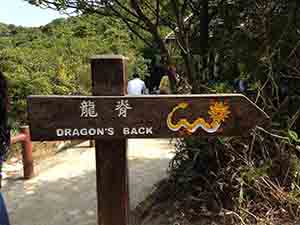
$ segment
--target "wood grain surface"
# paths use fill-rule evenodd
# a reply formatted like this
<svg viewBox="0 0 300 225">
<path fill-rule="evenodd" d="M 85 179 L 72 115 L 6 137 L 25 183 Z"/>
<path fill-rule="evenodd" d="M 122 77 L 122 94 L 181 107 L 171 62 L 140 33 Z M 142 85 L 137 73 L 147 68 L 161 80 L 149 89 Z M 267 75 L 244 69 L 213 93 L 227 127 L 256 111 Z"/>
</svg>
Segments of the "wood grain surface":
<svg viewBox="0 0 300 225">
<path fill-rule="evenodd" d="M 252 102 L 244 96 L 239 94 L 225 94 L 221 95 L 199 95 L 177 96 L 108 96 L 96 97 L 78 96 L 74 97 L 70 96 L 30 96 L 28 99 L 30 126 L 31 126 L 31 136 L 33 140 L 52 140 L 75 139 L 85 139 L 116 138 L 120 137 L 133 138 L 179 137 L 191 135 L 204 136 L 237 136 L 245 134 L 252 128 L 267 121 L 268 117 L 263 111 Z M 172 109 L 182 103 L 189 104 L 186 108 L 177 110 L 172 117 L 172 123 L 175 124 L 185 118 L 191 125 L 196 119 L 201 118 L 208 123 L 213 122 L 209 112 L 216 103 L 225 105 L 230 113 L 221 123 L 220 127 L 216 132 L 210 133 L 200 127 L 193 133 L 185 132 L 184 128 L 174 131 L 169 128 L 167 122 L 167 118 Z M 82 111 L 80 106 L 83 101 L 91 102 L 95 105 L 94 109 L 98 116 L 96 117 L 81 117 Z M 119 115 L 120 111 L 116 109 L 119 102 L 127 103 L 130 108 L 127 110 L 126 117 Z M 67 134 L 60 136 L 56 134 L 58 132 Z"/>
</svg>

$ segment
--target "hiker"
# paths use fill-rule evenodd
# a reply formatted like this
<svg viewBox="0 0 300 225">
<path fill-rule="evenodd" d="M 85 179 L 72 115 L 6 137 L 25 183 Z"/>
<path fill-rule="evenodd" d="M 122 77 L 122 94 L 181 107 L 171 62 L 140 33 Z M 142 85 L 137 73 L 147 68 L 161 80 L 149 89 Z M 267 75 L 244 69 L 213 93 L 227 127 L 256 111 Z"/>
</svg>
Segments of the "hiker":
<svg viewBox="0 0 300 225">
<path fill-rule="evenodd" d="M 0 70 L 0 188 L 1 190 L 1 181 L 2 175 L 1 173 L 2 165 L 4 161 L 9 148 L 10 142 L 10 130 L 8 127 L 7 119 L 8 119 L 7 111 L 8 105 L 8 89 L 6 80 L 3 73 Z M 10 225 L 9 221 L 5 203 L 0 190 L 0 223 L 2 225 Z"/>
<path fill-rule="evenodd" d="M 159 94 L 159 85 L 162 78 L 166 73 L 166 69 L 164 65 L 165 65 L 166 61 L 165 57 L 161 57 L 157 56 L 156 57 L 152 59 L 150 68 L 150 82 L 149 89 L 151 94 Z"/>
<path fill-rule="evenodd" d="M 162 77 L 159 86 L 159 93 L 162 94 L 175 94 L 176 92 L 176 82 L 177 84 L 176 78 L 177 74 L 176 73 L 176 67 L 173 65 L 169 65 L 165 75 Z"/>
<path fill-rule="evenodd" d="M 146 86 L 143 80 L 141 79 L 140 78 L 138 73 L 134 73 L 133 75 L 133 79 L 128 82 L 128 88 L 127 86 L 128 95 L 138 95 L 147 94 L 146 91 Z"/>
</svg>

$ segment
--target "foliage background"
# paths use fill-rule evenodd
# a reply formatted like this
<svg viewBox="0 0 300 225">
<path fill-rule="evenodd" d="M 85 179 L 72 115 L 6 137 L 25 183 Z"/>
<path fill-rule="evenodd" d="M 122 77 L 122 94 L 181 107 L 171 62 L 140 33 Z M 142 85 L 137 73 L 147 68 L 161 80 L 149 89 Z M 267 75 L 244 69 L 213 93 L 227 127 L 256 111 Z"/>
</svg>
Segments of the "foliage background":
<svg viewBox="0 0 300 225">
<path fill-rule="evenodd" d="M 300 218 L 300 172 L 299 168 L 300 98 L 299 88 L 300 84 L 300 17 L 300 1 L 296 0 L 155 0 L 151 1 L 129 0 L 96 1 L 76 0 L 25 0 L 33 4 L 58 9 L 71 9 L 85 16 L 66 20 L 57 20 L 47 26 L 37 29 L 26 29 L 1 25 L 2 33 L 7 34 L 1 40 L 0 69 L 7 73 L 12 83 L 13 112 L 23 114 L 25 109 L 25 96 L 29 94 L 72 94 L 89 93 L 88 56 L 97 53 L 123 53 L 132 59 L 131 72 L 137 64 L 144 75 L 147 70 L 143 57 L 152 58 L 157 54 L 176 60 L 181 74 L 191 85 L 193 93 L 208 93 L 241 92 L 250 98 L 271 116 L 270 127 L 257 127 L 247 137 L 233 138 L 186 138 L 178 141 L 176 154 L 170 166 L 170 177 L 162 188 L 152 209 L 166 201 L 164 208 L 175 207 L 175 211 L 182 212 L 180 216 L 190 220 L 207 216 L 209 212 L 213 219 L 221 214 L 232 218 L 232 224 L 252 224 L 264 219 L 289 219 L 296 220 Z M 172 30 L 174 38 L 168 44 L 163 38 Z M 244 91 L 237 86 L 237 82 L 242 80 L 247 84 Z"/>
<path fill-rule="evenodd" d="M 91 92 L 90 69 L 89 58 L 94 55 L 105 54 L 120 54 L 129 58 L 129 78 L 135 70 L 140 73 L 142 77 L 148 74 L 147 64 L 142 55 L 143 44 L 128 32 L 125 26 L 117 20 L 108 18 L 100 18 L 95 15 L 83 15 L 79 17 L 73 17 L 66 19 L 57 19 L 46 25 L 36 28 L 31 28 L 19 27 L 12 25 L 0 24 L 0 69 L 8 77 L 10 90 L 9 91 L 11 103 L 10 116 L 13 127 L 18 127 L 19 124 L 26 123 L 26 97 L 29 95 L 49 95 L 53 94 L 62 95 L 89 95 Z"/>
</svg>

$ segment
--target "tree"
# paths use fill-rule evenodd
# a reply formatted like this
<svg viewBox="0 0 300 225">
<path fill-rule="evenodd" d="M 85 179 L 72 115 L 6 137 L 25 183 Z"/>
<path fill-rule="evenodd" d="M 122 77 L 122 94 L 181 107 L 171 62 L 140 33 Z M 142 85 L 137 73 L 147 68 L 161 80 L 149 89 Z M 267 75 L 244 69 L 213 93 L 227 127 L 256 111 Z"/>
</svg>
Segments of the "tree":
<svg viewBox="0 0 300 225">
<path fill-rule="evenodd" d="M 95 13 L 101 16 L 105 16 L 119 18 L 125 23 L 131 32 L 145 42 L 148 46 L 158 48 L 162 55 L 169 57 L 169 52 L 163 37 L 169 32 L 173 31 L 176 37 L 176 41 L 180 50 L 180 53 L 184 61 L 186 71 L 186 75 L 189 79 L 190 83 L 194 86 L 194 90 L 197 91 L 200 82 L 199 74 L 207 68 L 207 61 L 209 45 L 209 25 L 216 12 L 224 5 L 226 1 L 213 1 L 214 5 L 208 4 L 212 1 L 206 0 L 199 1 L 185 0 L 158 0 L 152 1 L 148 0 L 144 1 L 136 0 L 122 0 L 100 1 L 72 0 L 26 0 L 31 3 L 40 6 L 52 8 L 58 10 L 64 10 L 68 11 L 73 10 L 77 13 Z M 190 41 L 196 31 L 199 31 L 200 35 L 199 44 L 200 52 L 202 60 L 202 71 L 196 71 L 195 66 L 197 59 L 194 58 L 192 49 L 195 48 Z M 200 30 L 195 28 L 200 20 Z"/>
<path fill-rule="evenodd" d="M 193 213 L 200 209 L 199 202 L 214 200 L 222 207 L 232 209 L 238 213 L 245 208 L 249 211 L 250 219 L 267 216 L 273 209 L 283 208 L 285 212 L 296 213 L 300 202 L 299 197 L 300 176 L 299 169 L 299 142 L 300 122 L 299 115 L 300 93 L 299 88 L 300 67 L 299 16 L 300 0 L 154 0 L 117 0 L 105 1 L 63 0 L 30 0 L 34 4 L 54 8 L 60 10 L 74 10 L 78 13 L 95 13 L 102 18 L 120 18 L 137 38 L 138 37 L 151 47 L 156 46 L 162 54 L 168 55 L 172 54 L 164 39 L 165 35 L 172 31 L 177 48 L 185 66 L 186 75 L 193 86 L 193 92 L 227 92 L 238 91 L 233 84 L 235 79 L 246 80 L 249 87 L 246 93 L 271 116 L 272 123 L 268 130 L 259 127 L 248 137 L 223 139 L 184 139 L 181 143 L 172 164 L 172 174 L 179 186 L 178 190 L 188 201 L 187 209 L 194 206 Z M 268 205 L 267 214 L 255 214 L 262 209 L 256 208 L 253 202 L 259 205 Z M 282 196 L 274 195 L 279 189 L 285 192 Z M 202 200 L 204 192 L 207 198 Z"/>
<path fill-rule="evenodd" d="M 129 34 L 122 23 L 105 17 L 101 18 L 91 15 L 78 16 L 67 19 L 57 19 L 45 26 L 37 28 L 28 28 L 12 26 L 2 24 L 1 30 L 5 31 L 5 35 L 0 38 L 0 70 L 4 72 L 8 77 L 10 82 L 10 91 L 12 103 L 11 111 L 12 121 L 16 120 L 21 123 L 26 121 L 26 96 L 33 94 L 58 94 L 62 95 L 75 94 L 89 94 L 91 86 L 90 82 L 89 57 L 96 54 L 126 54 L 130 57 L 129 68 L 129 73 L 132 73 L 135 67 L 139 65 L 141 76 L 147 73 L 145 63 L 141 55 L 138 50 L 139 46 L 136 42 L 132 42 Z"/>
</svg>

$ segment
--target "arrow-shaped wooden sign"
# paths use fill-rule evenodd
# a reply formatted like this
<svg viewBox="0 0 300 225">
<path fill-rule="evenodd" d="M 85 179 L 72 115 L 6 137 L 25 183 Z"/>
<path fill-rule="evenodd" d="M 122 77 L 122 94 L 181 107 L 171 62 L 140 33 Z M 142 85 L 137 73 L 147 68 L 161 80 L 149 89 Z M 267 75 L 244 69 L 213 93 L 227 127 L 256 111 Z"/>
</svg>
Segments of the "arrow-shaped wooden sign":
<svg viewBox="0 0 300 225">
<path fill-rule="evenodd" d="M 218 95 L 152 96 L 109 96 L 105 97 L 79 96 L 31 96 L 28 98 L 29 118 L 31 129 L 31 136 L 33 140 L 50 140 L 83 139 L 118 138 L 122 137 L 129 138 L 179 137 L 192 135 L 201 136 L 239 136 L 244 134 L 257 125 L 266 122 L 269 117 L 256 105 L 243 95 L 237 94 L 222 94 Z"/>
</svg>

